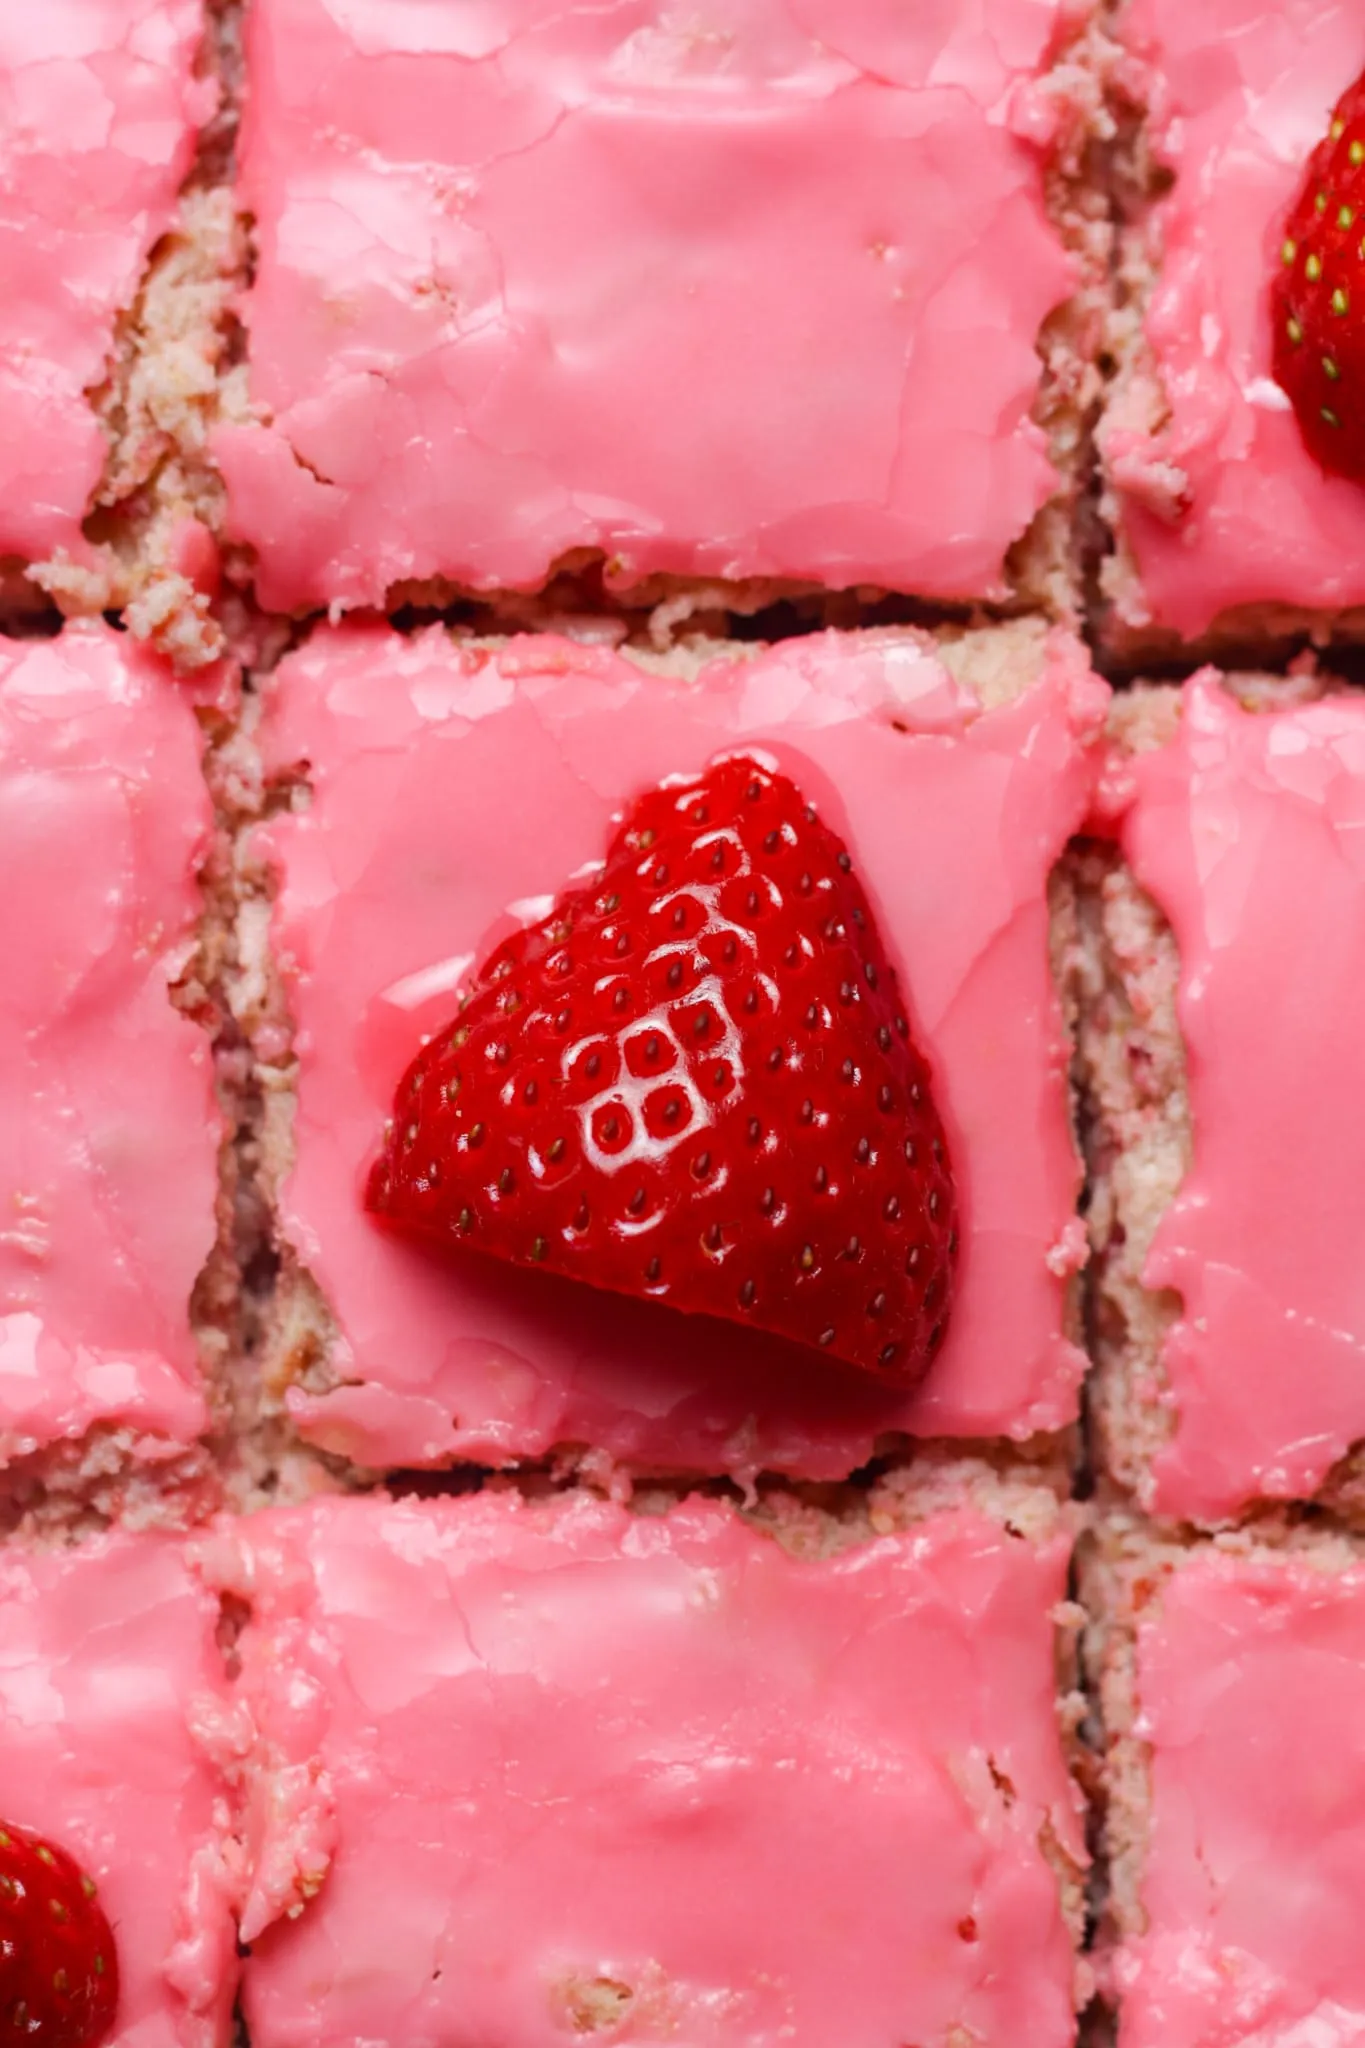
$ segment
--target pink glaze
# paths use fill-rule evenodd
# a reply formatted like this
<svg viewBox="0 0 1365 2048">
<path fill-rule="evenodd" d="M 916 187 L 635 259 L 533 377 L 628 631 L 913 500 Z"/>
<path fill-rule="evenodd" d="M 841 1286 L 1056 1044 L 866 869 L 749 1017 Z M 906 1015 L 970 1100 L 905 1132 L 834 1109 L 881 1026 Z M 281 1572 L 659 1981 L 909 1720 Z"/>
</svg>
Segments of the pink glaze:
<svg viewBox="0 0 1365 2048">
<path fill-rule="evenodd" d="M 213 1242 L 218 1135 L 207 1036 L 170 1006 L 169 985 L 187 962 L 201 905 L 194 874 L 211 822 L 194 717 L 157 661 L 124 637 L 100 627 L 68 627 L 57 641 L 0 642 L 0 871 L 8 876 L 0 922 L 0 1463 L 107 1422 L 145 1431 L 148 1456 L 193 1438 L 206 1420 L 188 1308 L 191 1286 Z"/>
<path fill-rule="evenodd" d="M 1194 1164 L 1158 1232 L 1144 1277 L 1150 1286 L 1179 1289 L 1185 1309 L 1164 1350 L 1175 1436 L 1154 1462 L 1148 1505 L 1177 1516 L 1220 1517 L 1254 1495 L 1310 1495 L 1365 1426 L 1365 1093 L 1355 1084 L 1365 1038 L 1365 699 L 1341 694 L 1311 706 L 1267 715 L 1242 712 L 1206 672 L 1189 686 L 1178 739 L 1133 763 L 1123 845 L 1137 876 L 1171 921 L 1181 953 L 1180 1022 L 1188 1053 Z"/>
<path fill-rule="evenodd" d="M 1365 1569 L 1326 1573 L 1300 1558 L 1253 1559 L 1206 1553 L 1180 1571 L 1164 1590 L 1159 1612 L 1139 1629 L 1139 1733 L 1151 1747 L 1151 1815 L 1141 1895 L 1150 1927 L 1115 1958 L 1121 1995 L 1120 2048 L 1344 2048 L 1365 2039 L 1365 1951 L 1359 1937 L 1365 1905 Z"/>
<path fill-rule="evenodd" d="M 1054 635 L 1037 686 L 1011 706 L 984 714 L 913 634 L 794 640 L 742 667 L 717 660 L 691 685 L 648 675 L 615 653 L 552 639 L 518 638 L 499 656 L 457 649 L 437 628 L 408 641 L 379 628 L 322 630 L 280 666 L 265 725 L 267 766 L 278 773 L 310 763 L 312 807 L 274 822 L 260 836 L 283 872 L 275 935 L 290 977 L 300 1065 L 297 1165 L 282 1191 L 284 1226 L 339 1318 L 335 1391 L 290 1395 L 296 1420 L 312 1440 L 373 1466 L 429 1465 L 467 1455 L 499 1463 L 573 1441 L 652 1468 L 843 1474 L 866 1458 L 882 1432 L 1026 1435 L 1073 1419 L 1084 1357 L 1063 1335 L 1064 1282 L 1085 1254 L 1074 1212 L 1080 1172 L 1067 1121 L 1067 1047 L 1048 965 L 1046 886 L 1050 867 L 1088 809 L 1094 740 L 1108 697 L 1074 641 Z M 604 853 L 614 812 L 670 773 L 692 773 L 737 741 L 767 745 L 851 845 L 937 1075 L 964 1216 L 958 1300 L 946 1345 L 925 1387 L 911 1398 L 751 1333 L 475 1259 L 449 1259 L 397 1242 L 361 1211 L 361 1186 L 400 1076 L 423 1035 L 447 1022 L 461 978 L 512 905 L 533 904 Z"/>
<path fill-rule="evenodd" d="M 1162 274 L 1145 321 L 1168 416 L 1154 434 L 1115 412 L 1100 433 L 1108 471 L 1121 496 L 1123 529 L 1136 555 L 1142 584 L 1121 606 L 1131 625 L 1157 623 L 1195 637 L 1229 606 L 1275 602 L 1328 609 L 1365 603 L 1365 489 L 1325 475 L 1305 450 L 1289 403 L 1271 379 L 1269 281 L 1278 266 L 1283 220 L 1335 101 L 1365 66 L 1365 9 L 1352 0 L 1133 0 L 1125 15 L 1125 37 L 1137 61 L 1137 83 L 1152 94 L 1157 155 L 1175 171 L 1175 188 L 1156 210 Z"/>
<path fill-rule="evenodd" d="M 223 1853 L 229 1822 L 223 1785 L 190 1730 L 196 1721 L 223 1722 L 223 1675 L 215 1640 L 218 1605 L 190 1576 L 179 1545 L 165 1538 L 102 1537 L 71 1551 L 30 1554 L 12 1545 L 0 1552 L 0 1819 L 38 1830 L 69 1850 L 96 1881 L 117 1940 L 121 1985 L 118 2021 L 104 2048 L 220 2048 L 227 2034 L 236 1976 L 232 1891 Z"/>
<path fill-rule="evenodd" d="M 145 258 L 171 221 L 178 189 L 191 164 L 197 127 L 213 111 L 213 89 L 193 74 L 204 25 L 202 0 L 9 0 L 0 7 L 0 382 L 0 553 L 38 559 L 60 548 L 79 556 L 82 518 L 102 471 L 106 444 L 85 392 L 102 381 L 114 339 L 115 317 L 136 295 Z"/>
<path fill-rule="evenodd" d="M 820 1562 L 798 1562 L 727 1509 L 697 1501 L 648 1521 L 587 1496 L 533 1508 L 513 1494 L 455 1501 L 331 1500 L 240 1525 L 255 1620 L 244 1638 L 242 1694 L 257 1729 L 248 1824 L 256 1876 L 245 1910 L 244 2000 L 255 2048 L 458 2041 L 555 2048 L 576 2034 L 574 1984 L 609 1978 L 635 1995 L 603 2040 L 709 2048 L 1016 2041 L 1060 2048 L 1074 2039 L 1074 1957 L 1040 1831 L 1084 1861 L 1078 1806 L 1058 1743 L 1052 1611 L 1065 1594 L 1068 1543 L 1062 1534 L 1033 1546 L 969 1509 Z"/>
<path fill-rule="evenodd" d="M 966 12 L 946 0 L 899 9 L 881 0 L 619 0 L 571 9 L 554 0 L 490 0 L 432 8 L 398 0 L 255 0 L 247 22 L 249 100 L 240 194 L 255 218 L 259 265 L 246 305 L 255 421 L 222 428 L 215 448 L 230 490 L 230 534 L 258 548 L 258 593 L 270 608 L 378 604 L 396 580 L 440 574 L 474 586 L 535 587 L 568 549 L 604 549 L 615 583 L 659 572 L 877 582 L 948 598 L 1003 592 L 1005 552 L 1057 486 L 1041 433 L 1028 418 L 1039 388 L 1038 327 L 1071 287 L 1073 271 L 1043 213 L 1041 168 L 1058 110 L 1040 79 L 1073 0 L 984 0 Z"/>
</svg>

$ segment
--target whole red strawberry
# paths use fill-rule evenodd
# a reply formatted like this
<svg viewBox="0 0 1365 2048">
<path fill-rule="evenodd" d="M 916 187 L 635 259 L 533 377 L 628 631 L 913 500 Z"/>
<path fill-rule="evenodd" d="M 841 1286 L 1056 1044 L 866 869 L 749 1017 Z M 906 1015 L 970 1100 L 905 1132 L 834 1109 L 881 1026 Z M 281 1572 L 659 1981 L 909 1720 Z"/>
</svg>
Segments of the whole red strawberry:
<svg viewBox="0 0 1365 2048">
<path fill-rule="evenodd" d="M 118 1960 L 109 1923 L 96 1897 L 95 1886 L 69 1854 L 30 1831 L 0 1823 L 0 2048 L 95 2048 L 112 2027 L 118 2000 Z"/>
<path fill-rule="evenodd" d="M 408 1070 L 367 1192 L 370 1209 L 410 1232 L 782 1335 L 903 1386 L 917 1382 L 940 1344 L 949 1312 L 957 1238 L 955 1191 L 926 1061 L 913 1042 L 894 974 L 846 850 L 787 777 L 747 756 L 729 756 L 695 778 L 673 780 L 642 798 L 621 824 L 596 879 L 561 896 L 550 915 L 497 948 L 467 991 L 457 1022 L 427 1045 Z"/>
<path fill-rule="evenodd" d="M 1285 224 L 1280 265 L 1272 290 L 1275 378 L 1292 402 L 1307 446 L 1325 469 L 1365 482 L 1365 79 L 1351 85 L 1335 109 L 1327 134 L 1310 157 L 1303 185 Z"/>
</svg>

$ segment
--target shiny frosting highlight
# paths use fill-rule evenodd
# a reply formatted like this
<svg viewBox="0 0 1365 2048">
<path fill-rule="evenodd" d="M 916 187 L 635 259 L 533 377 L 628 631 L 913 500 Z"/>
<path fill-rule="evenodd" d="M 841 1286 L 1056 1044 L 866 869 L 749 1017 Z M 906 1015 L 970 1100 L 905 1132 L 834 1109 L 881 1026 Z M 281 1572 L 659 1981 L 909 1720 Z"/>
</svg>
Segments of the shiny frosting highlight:
<svg viewBox="0 0 1365 2048">
<path fill-rule="evenodd" d="M 1164 1348 L 1173 1434 L 1154 1462 L 1151 1505 L 1170 1515 L 1219 1517 L 1253 1495 L 1308 1496 L 1365 1428 L 1365 1095 L 1354 1083 L 1365 1038 L 1365 701 L 1351 694 L 1269 714 L 1243 711 L 1207 671 L 1187 688 L 1180 731 L 1169 746 L 1134 760 L 1122 844 L 1137 876 L 1170 920 L 1181 952 L 1179 1019 L 1187 1050 L 1194 1161 L 1157 1234 L 1144 1276 L 1150 1286 L 1178 1289 L 1184 1309 Z"/>
<path fill-rule="evenodd" d="M 1157 386 L 1144 379 L 1139 404 L 1114 410 L 1100 432 L 1107 470 L 1120 495 L 1122 528 L 1136 556 L 1142 584 L 1122 605 L 1137 625 L 1153 621 L 1195 637 L 1228 607 L 1273 603 L 1330 609 L 1365 603 L 1365 490 L 1324 474 L 1306 450 L 1287 398 L 1272 379 L 1269 286 L 1279 260 L 1283 220 L 1337 98 L 1365 67 L 1365 12 L 1352 0 L 1132 0 L 1123 17 L 1137 94 L 1151 98 L 1155 153 L 1174 173 L 1174 187 L 1155 209 L 1160 275 L 1144 320 Z"/>
<path fill-rule="evenodd" d="M 1205 1552 L 1166 1585 L 1158 1611 L 1140 1626 L 1138 1653 L 1139 1736 L 1150 1746 L 1151 1814 L 1142 1888 L 1148 1931 L 1118 1953 L 1115 1976 L 1123 1995 L 1119 2048 L 1297 2048 L 1365 2039 L 1365 1961 L 1358 1936 L 1365 1892 L 1365 1571 L 1326 1572 L 1294 1557 L 1251 1559 Z"/>
<path fill-rule="evenodd" d="M 192 1723 L 224 1724 L 225 1688 L 216 1638 L 219 1603 L 192 1578 L 179 1543 L 164 1537 L 101 1536 L 68 1551 L 32 1552 L 11 1544 L 0 1551 L 0 1817 L 37 1830 L 70 1851 L 96 1882 L 119 1946 L 120 2006 L 109 2048 L 216 2048 L 227 2037 L 236 1978 L 233 1876 L 228 1852 L 231 1822 L 225 1783 L 192 1732 Z"/>
<path fill-rule="evenodd" d="M 600 548 L 617 584 L 656 573 L 882 583 L 947 598 L 1004 593 L 1004 557 L 1058 481 L 1030 412 L 1039 390 L 1038 329 L 1074 278 L 1043 205 L 1043 164 L 1058 110 L 1042 80 L 1070 10 L 1061 0 L 1001 0 L 893 8 L 878 0 L 712 0 L 681 10 L 650 0 L 571 8 L 559 0 L 491 0 L 432 8 L 401 0 L 254 0 L 247 21 L 248 98 L 240 197 L 255 218 L 259 268 L 246 302 L 254 415 L 218 432 L 233 534 L 258 550 L 257 590 L 267 607 L 378 604 L 394 582 L 440 575 L 473 586 L 534 587 L 567 551 Z"/>
<path fill-rule="evenodd" d="M 202 906 L 194 875 L 212 823 L 195 718 L 164 668 L 125 637 L 102 627 L 69 627 L 55 641 L 0 641 L 0 868 L 10 879 L 0 917 L 5 964 L 0 1020 L 0 1462 L 107 1424 L 126 1425 L 157 1439 L 188 1442 L 207 1420 L 189 1314 L 190 1290 L 214 1239 L 218 1123 L 207 1035 L 171 1006 L 170 984 L 187 963 Z"/>
<path fill-rule="evenodd" d="M 194 75 L 204 25 L 203 0 L 9 0 L 0 9 L 0 400 L 0 553 L 38 559 L 60 548 L 79 558 L 83 546 L 80 524 L 103 468 L 106 441 L 85 393 L 102 382 L 114 346 L 116 314 L 134 302 L 147 254 L 172 220 L 177 192 L 192 162 L 197 127 L 214 111 L 214 88 Z"/>
<path fill-rule="evenodd" d="M 455 646 L 438 628 L 405 640 L 379 627 L 319 631 L 278 668 L 262 736 L 269 771 L 308 770 L 311 804 L 264 827 L 256 843 L 281 874 L 274 930 L 298 1033 L 297 1161 L 280 1195 L 284 1228 L 337 1312 L 333 1388 L 290 1391 L 294 1419 L 313 1441 L 377 1467 L 538 1456 L 562 1441 L 599 1446 L 618 1459 L 657 1468 L 840 1475 L 864 1461 L 883 1432 L 1023 1436 L 1073 1419 L 1084 1360 L 1064 1332 L 1065 1283 L 1085 1257 L 1067 1102 L 1067 1045 L 1048 963 L 1047 875 L 1091 802 L 1093 753 L 1107 698 L 1074 640 L 1052 636 L 1036 684 L 1015 702 L 986 712 L 913 634 L 795 639 L 740 666 L 718 659 L 689 684 L 650 674 L 612 652 L 551 638 L 520 638 L 499 652 Z M 361 1210 L 362 1183 L 400 1077 L 423 1035 L 447 1022 L 463 975 L 519 906 L 534 906 L 605 851 L 613 815 L 636 793 L 740 743 L 768 748 L 849 844 L 933 1067 L 964 1216 L 957 1303 L 946 1344 L 924 1388 L 907 1399 L 748 1333 L 486 1262 L 449 1260 L 386 1237 Z"/>
<path fill-rule="evenodd" d="M 723 1507 L 697 1501 L 647 1519 L 586 1496 L 537 1507 L 509 1493 L 447 1502 L 328 1501 L 239 1524 L 240 1579 L 257 1615 L 243 1639 L 241 1693 L 256 1732 L 249 1761 L 246 2016 L 259 2048 L 314 2042 L 505 2041 L 546 2048 L 599 2027 L 612 2042 L 760 2045 L 1015 2039 L 1062 2048 L 1074 2038 L 1073 1954 L 1040 1832 L 1083 1861 L 1077 1800 L 1064 1766 L 1055 1713 L 1052 1611 L 1066 1590 L 1067 1538 L 1025 1543 L 968 1508 L 822 1561 L 797 1561 Z"/>
</svg>

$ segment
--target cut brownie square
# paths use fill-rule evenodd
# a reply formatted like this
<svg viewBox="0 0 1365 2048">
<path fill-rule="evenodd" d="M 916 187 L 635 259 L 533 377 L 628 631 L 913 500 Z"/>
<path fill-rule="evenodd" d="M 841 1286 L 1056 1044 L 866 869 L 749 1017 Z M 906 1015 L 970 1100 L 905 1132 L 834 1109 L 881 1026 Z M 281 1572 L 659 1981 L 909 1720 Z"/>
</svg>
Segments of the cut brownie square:
<svg viewBox="0 0 1365 2048">
<path fill-rule="evenodd" d="M 1093 1125 L 1093 1229 L 1099 1258 L 1093 1407 L 1102 1466 L 1160 1515 L 1216 1523 L 1256 1499 L 1329 1495 L 1344 1506 L 1360 1504 L 1358 1441 L 1365 1436 L 1365 1285 L 1359 1251 L 1365 1220 L 1365 1095 L 1353 1084 L 1365 1022 L 1365 698 L 1314 683 L 1235 679 L 1226 687 L 1207 671 L 1180 692 L 1142 689 L 1115 699 L 1118 846 L 1083 856 L 1078 916 L 1083 942 L 1080 1062 Z"/>
<path fill-rule="evenodd" d="M 1361 2037 L 1365 1982 L 1359 1931 L 1365 1891 L 1365 1562 L 1354 1543 L 1325 1532 L 1228 1537 L 1189 1549 L 1156 1541 L 1134 1524 L 1118 1523 L 1104 1530 L 1081 1571 L 1082 1594 L 1092 1616 L 1086 1654 L 1102 1714 L 1108 1895 L 1099 1977 L 1118 2014 L 1118 2048 L 1213 2048 L 1213 2044 L 1348 2042 Z"/>
<path fill-rule="evenodd" d="M 212 824 L 195 717 L 158 660 L 102 626 L 71 626 L 55 641 L 0 642 L 0 864 L 8 878 L 0 920 L 5 966 L 0 1026 L 0 1458 L 12 1486 L 59 1463 L 112 1486 L 127 1460 L 161 1462 L 194 1442 L 208 1419 L 190 1293 L 215 1241 L 216 1158 L 220 1135 L 207 1033 L 172 1004 L 178 986 L 187 1000 L 202 904 L 195 876 Z"/>
<path fill-rule="evenodd" d="M 882 586 L 947 600 L 1028 598 L 1069 613 L 1078 601 L 1069 509 L 1083 468 L 1081 421 L 1097 390 L 1097 299 L 1108 245 L 1101 198 L 1071 176 L 1094 114 L 1094 78 L 1074 50 L 1092 10 L 1056 0 L 988 0 L 968 18 L 953 9 L 849 10 L 845 0 L 711 0 L 682 10 L 651 0 L 569 9 L 521 0 L 481 9 L 392 7 L 387 0 L 256 0 L 249 13 L 240 203 L 253 219 L 259 262 L 244 308 L 250 343 L 238 419 L 217 433 L 233 537 L 255 548 L 260 601 L 279 610 L 381 604 L 397 585 L 536 589 L 557 565 L 601 557 L 616 589 L 663 577 Z"/>
<path fill-rule="evenodd" d="M 242 1693 L 257 1735 L 248 1770 L 244 2006 L 254 2048 L 463 2038 L 549 2047 L 573 2035 L 697 2044 L 1024 2041 L 1068 2045 L 1089 1976 L 1077 1957 L 1086 1852 L 1063 1740 L 1077 1704 L 1057 1691 L 1069 1662 L 1068 1533 L 1052 1497 L 1018 1488 L 1002 1521 L 964 1481 L 955 1508 L 917 1518 L 912 1499 L 873 1500 L 881 1536 L 832 1524 L 797 1557 L 723 1505 L 695 1500 L 645 1518 L 585 1494 L 531 1504 L 509 1491 L 449 1501 L 328 1500 L 240 1524 L 238 1581 L 254 1612 L 241 1641 Z"/>
<path fill-rule="evenodd" d="M 1068 1099 L 1068 1041 L 1049 961 L 1049 874 L 1089 807 L 1107 693 L 1067 634 L 1021 625 L 939 640 L 911 632 L 813 636 L 763 651 L 732 647 L 663 664 L 549 637 L 459 644 L 437 628 L 407 640 L 381 628 L 322 629 L 280 665 L 270 685 L 262 741 L 268 777 L 297 784 L 296 802 L 250 838 L 236 1006 L 253 1034 L 268 1106 L 263 1155 L 278 1196 L 283 1273 L 266 1350 L 266 1377 L 311 1442 L 370 1467 L 429 1466 L 469 1457 L 500 1463 L 586 1446 L 638 1469 L 844 1476 L 894 1434 L 1028 1437 L 1072 1423 L 1085 1360 L 1075 1340 L 1075 1275 L 1086 1254 Z M 448 1023 L 470 963 L 485 957 L 490 933 L 604 854 L 614 813 L 647 788 L 741 744 L 774 748 L 848 841 L 935 1071 L 964 1213 L 958 1299 L 946 1344 L 924 1388 L 910 1397 L 753 1333 L 478 1259 L 438 1258 L 379 1231 L 362 1209 L 361 1190 L 399 1079 L 422 1037 Z M 272 875 L 280 887 L 271 934 L 264 891 Z"/>
<path fill-rule="evenodd" d="M 204 29 L 203 0 L 50 0 L 44 6 L 6 6 L 0 19 L 0 267 L 6 282 L 0 306 L 0 555 L 38 561 L 59 551 L 90 558 L 80 527 L 101 478 L 108 446 L 86 392 L 102 383 L 115 348 L 118 317 L 133 304 L 148 253 L 172 221 L 178 189 L 193 159 L 197 127 L 213 103 L 195 68 Z"/>
<path fill-rule="evenodd" d="M 1280 0 L 1226 0 L 1193 9 L 1182 0 L 1122 0 L 1115 13 L 1127 60 L 1112 74 L 1128 103 L 1126 125 L 1146 117 L 1126 160 L 1131 216 L 1123 235 L 1111 348 L 1119 368 L 1099 431 L 1107 515 L 1118 541 L 1103 577 L 1111 608 L 1105 630 L 1116 651 L 1138 658 L 1173 652 L 1181 641 L 1255 650 L 1304 630 L 1358 640 L 1365 631 L 1365 496 L 1355 483 L 1326 476 L 1305 448 L 1288 400 L 1272 379 L 1270 285 L 1280 263 L 1283 220 L 1336 100 L 1365 66 L 1365 16 L 1354 0 L 1288 7 Z"/>
<path fill-rule="evenodd" d="M 121 1995 L 112 2042 L 147 2048 L 225 2048 L 237 1975 L 227 1786 L 199 1740 L 224 1738 L 225 1683 L 216 1634 L 220 1604 L 191 1574 L 180 1546 L 168 1537 L 118 1534 L 66 1551 L 29 1552 L 12 1542 L 0 1549 L 0 1820 L 35 1830 L 72 1854 L 96 1883 L 117 1943 Z"/>
</svg>

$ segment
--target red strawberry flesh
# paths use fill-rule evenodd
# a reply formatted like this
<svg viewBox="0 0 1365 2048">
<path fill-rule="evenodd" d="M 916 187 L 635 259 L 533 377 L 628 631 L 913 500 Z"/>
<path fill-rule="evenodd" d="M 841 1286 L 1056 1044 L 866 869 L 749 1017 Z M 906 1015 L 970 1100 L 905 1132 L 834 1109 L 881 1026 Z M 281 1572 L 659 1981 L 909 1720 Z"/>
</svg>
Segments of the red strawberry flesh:
<svg viewBox="0 0 1365 2048">
<path fill-rule="evenodd" d="M 1365 77 L 1352 84 L 1336 106 L 1327 134 L 1309 159 L 1302 186 L 1286 220 L 1271 294 L 1274 377 L 1292 401 L 1306 446 L 1325 469 L 1365 482 Z"/>
<path fill-rule="evenodd" d="M 393 1120 L 368 1182 L 369 1208 L 406 1232 L 783 1336 L 902 1386 L 917 1383 L 941 1343 L 950 1309 L 957 1238 L 955 1189 L 927 1062 L 914 1042 L 894 973 L 846 849 L 784 773 L 741 754 L 651 791 L 630 808 L 593 880 L 562 895 L 549 915 L 496 948 L 466 991 L 458 1018 L 421 1050 L 399 1086 Z"/>
<path fill-rule="evenodd" d="M 115 2022 L 119 1983 L 117 1957 L 112 1933 L 91 1881 L 68 1853 L 27 1830 L 0 1822 L 0 2048 L 96 2048 Z"/>
</svg>

